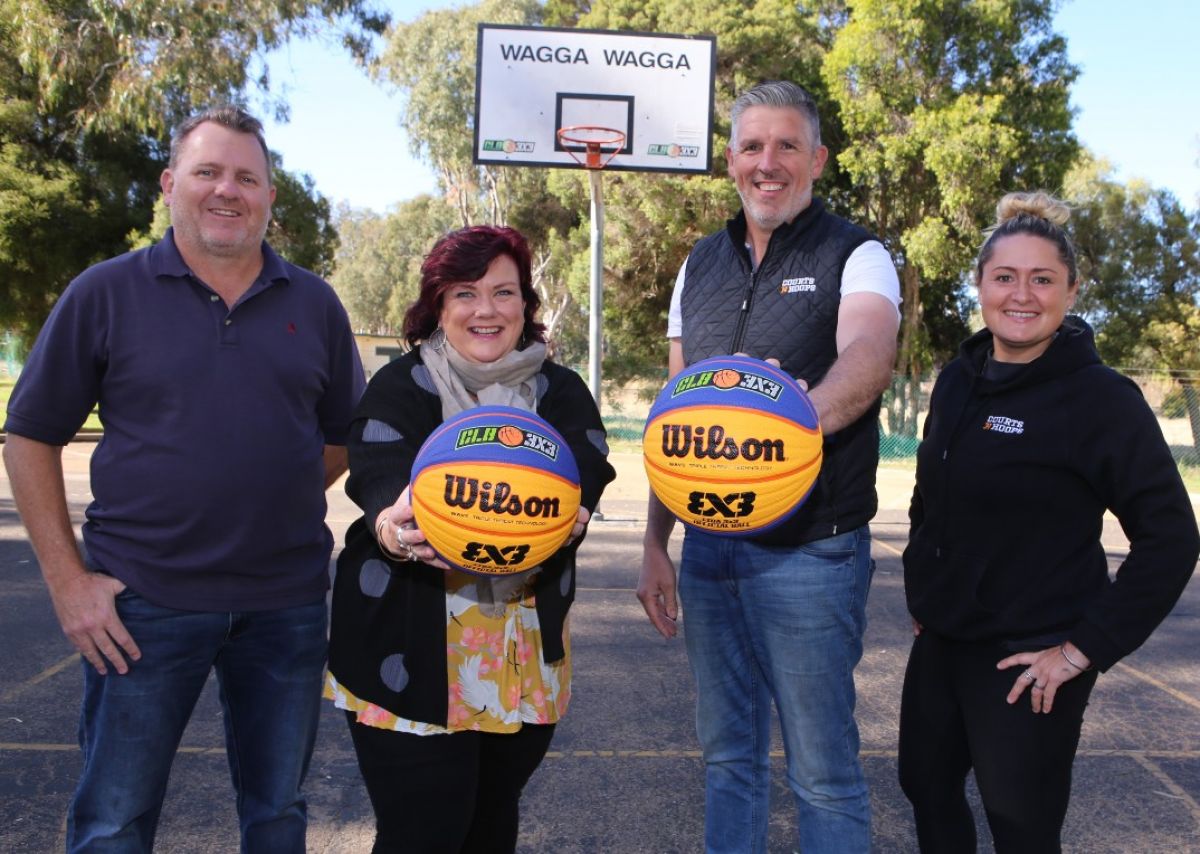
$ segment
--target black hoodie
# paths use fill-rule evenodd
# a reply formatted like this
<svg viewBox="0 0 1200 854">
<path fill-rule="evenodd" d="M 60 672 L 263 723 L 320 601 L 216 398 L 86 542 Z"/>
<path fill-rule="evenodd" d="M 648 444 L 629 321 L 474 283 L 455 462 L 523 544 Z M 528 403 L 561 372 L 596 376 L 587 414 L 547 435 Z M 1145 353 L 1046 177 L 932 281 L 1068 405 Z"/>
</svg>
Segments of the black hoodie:
<svg viewBox="0 0 1200 854">
<path fill-rule="evenodd" d="M 1101 364 L 1089 326 L 1078 318 L 1068 317 L 1045 353 L 1027 366 L 1002 366 L 1003 380 L 983 376 L 993 338 L 986 329 L 967 340 L 936 381 L 918 459 L 916 486 L 910 511 L 910 542 L 904 554 L 906 595 L 912 616 L 927 629 L 956 640 L 1005 640 L 1016 650 L 1036 649 L 1071 640 L 1102 670 L 1139 647 L 1175 604 L 1194 570 L 1200 546 L 1195 514 L 1158 424 L 1135 383 Z M 1115 514 L 1131 544 L 1114 580 L 1100 539 L 1105 509 Z"/>
</svg>

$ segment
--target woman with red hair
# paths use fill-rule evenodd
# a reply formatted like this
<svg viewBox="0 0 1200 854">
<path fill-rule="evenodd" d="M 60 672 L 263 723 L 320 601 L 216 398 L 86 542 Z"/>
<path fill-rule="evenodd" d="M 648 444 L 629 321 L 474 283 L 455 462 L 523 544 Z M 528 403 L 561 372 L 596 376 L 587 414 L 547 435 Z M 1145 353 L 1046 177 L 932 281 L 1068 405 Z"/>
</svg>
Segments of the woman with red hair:
<svg viewBox="0 0 1200 854">
<path fill-rule="evenodd" d="M 327 697 L 346 713 L 359 764 L 376 817 L 375 852 L 505 852 L 516 848 L 520 791 L 545 754 L 570 697 L 571 662 L 567 615 L 575 593 L 575 551 L 605 485 L 615 477 L 607 457 L 606 434 L 594 401 L 579 375 L 546 359 L 545 328 L 535 319 L 540 301 L 532 286 L 530 252 L 524 237 L 511 228 L 477 226 L 449 233 L 438 241 L 423 263 L 420 295 L 405 315 L 404 335 L 413 349 L 374 375 L 356 412 L 348 443 L 350 471 L 346 492 L 365 513 L 349 530 L 335 577 Z M 426 437 L 445 420 L 466 409 L 494 403 L 534 411 L 562 433 L 581 471 L 582 506 L 570 542 L 539 567 L 515 576 L 481 577 L 448 568 L 435 554 L 414 522 L 408 487 L 414 457 Z"/>
</svg>

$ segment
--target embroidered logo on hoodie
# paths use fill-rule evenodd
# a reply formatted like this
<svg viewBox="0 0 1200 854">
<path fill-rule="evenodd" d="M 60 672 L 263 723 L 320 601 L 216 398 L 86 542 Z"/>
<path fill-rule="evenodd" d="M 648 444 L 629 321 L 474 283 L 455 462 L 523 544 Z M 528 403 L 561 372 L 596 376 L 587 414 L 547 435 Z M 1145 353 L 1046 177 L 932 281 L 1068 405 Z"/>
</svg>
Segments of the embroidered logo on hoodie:
<svg viewBox="0 0 1200 854">
<path fill-rule="evenodd" d="M 1020 420 L 1009 418 L 1002 416 L 992 415 L 987 417 L 983 429 L 986 431 L 1008 434 L 1022 434 L 1024 430 L 1024 422 Z"/>
</svg>

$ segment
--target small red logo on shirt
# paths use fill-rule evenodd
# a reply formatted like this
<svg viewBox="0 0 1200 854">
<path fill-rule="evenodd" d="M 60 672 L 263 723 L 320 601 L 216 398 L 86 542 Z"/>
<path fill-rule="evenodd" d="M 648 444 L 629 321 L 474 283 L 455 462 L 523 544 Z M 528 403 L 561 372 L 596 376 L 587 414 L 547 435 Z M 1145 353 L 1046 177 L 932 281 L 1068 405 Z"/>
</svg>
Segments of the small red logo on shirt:
<svg viewBox="0 0 1200 854">
<path fill-rule="evenodd" d="M 296 327 L 293 322 L 289 322 L 287 326 L 287 332 L 290 334 L 296 334 Z"/>
</svg>

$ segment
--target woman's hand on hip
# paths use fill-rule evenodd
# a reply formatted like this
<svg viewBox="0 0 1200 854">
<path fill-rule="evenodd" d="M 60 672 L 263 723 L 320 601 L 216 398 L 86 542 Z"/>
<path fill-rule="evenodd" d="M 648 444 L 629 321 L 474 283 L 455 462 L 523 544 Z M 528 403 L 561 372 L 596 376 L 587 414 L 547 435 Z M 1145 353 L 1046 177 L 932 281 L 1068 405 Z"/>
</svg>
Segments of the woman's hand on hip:
<svg viewBox="0 0 1200 854">
<path fill-rule="evenodd" d="M 1017 702 L 1024 691 L 1029 690 L 1033 713 L 1050 713 L 1058 688 L 1090 666 L 1090 660 L 1073 645 L 1069 654 L 1075 663 L 1071 662 L 1064 653 L 1063 646 L 1056 646 L 1036 652 L 1019 653 L 1003 659 L 996 666 L 1001 670 L 1016 667 L 1024 667 L 1006 698 L 1009 705 Z"/>
</svg>

